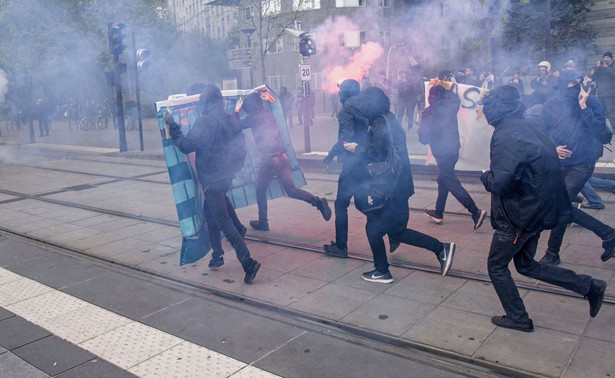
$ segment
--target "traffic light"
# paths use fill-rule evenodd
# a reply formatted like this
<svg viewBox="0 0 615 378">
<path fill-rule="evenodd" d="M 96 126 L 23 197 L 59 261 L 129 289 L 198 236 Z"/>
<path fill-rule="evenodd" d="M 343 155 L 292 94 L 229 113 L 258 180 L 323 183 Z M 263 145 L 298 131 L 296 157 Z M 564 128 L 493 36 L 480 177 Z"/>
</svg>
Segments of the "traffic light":
<svg viewBox="0 0 615 378">
<path fill-rule="evenodd" d="M 151 64 L 149 60 L 148 59 L 150 55 L 150 51 L 147 49 L 138 49 L 136 52 L 137 64 L 137 68 L 139 71 L 143 71 L 148 69 Z"/>
<path fill-rule="evenodd" d="M 127 47 L 124 43 L 124 39 L 126 35 L 122 33 L 122 29 L 124 29 L 126 25 L 122 23 L 108 23 L 108 31 L 109 45 L 110 53 L 114 55 L 118 55 L 122 53 Z"/>
<path fill-rule="evenodd" d="M 300 41 L 299 46 L 299 50 L 301 55 L 304 56 L 308 56 L 313 55 L 316 53 L 316 49 L 314 41 L 308 37 L 302 37 Z"/>
</svg>

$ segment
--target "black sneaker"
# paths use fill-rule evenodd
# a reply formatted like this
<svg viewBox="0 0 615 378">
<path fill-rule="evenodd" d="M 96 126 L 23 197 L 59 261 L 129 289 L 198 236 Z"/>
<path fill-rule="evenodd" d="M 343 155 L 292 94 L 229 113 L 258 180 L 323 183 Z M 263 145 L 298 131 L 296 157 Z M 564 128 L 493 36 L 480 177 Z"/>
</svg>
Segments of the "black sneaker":
<svg viewBox="0 0 615 378">
<path fill-rule="evenodd" d="M 327 255 L 334 257 L 345 258 L 349 257 L 348 256 L 348 249 L 346 248 L 340 248 L 333 242 L 329 243 L 331 244 L 327 244 L 323 245 L 323 249 Z"/>
<path fill-rule="evenodd" d="M 455 243 L 444 243 L 444 248 L 438 257 L 441 267 L 441 276 L 444 277 L 447 273 L 452 265 L 453 260 L 456 247 Z"/>
<path fill-rule="evenodd" d="M 544 256 L 543 256 L 539 262 L 543 264 L 550 265 L 559 265 L 561 261 L 559 255 L 559 254 L 554 253 L 547 251 Z"/>
<path fill-rule="evenodd" d="M 482 226 L 484 219 L 487 214 L 487 212 L 479 209 L 476 213 L 472 215 L 472 218 L 474 222 L 474 230 L 476 230 Z"/>
<path fill-rule="evenodd" d="M 390 249 L 390 253 L 391 253 L 395 252 L 398 247 L 400 246 L 401 242 L 401 241 L 396 240 L 389 237 Z"/>
<path fill-rule="evenodd" d="M 325 198 L 319 198 L 317 201 L 317 208 L 321 213 L 325 221 L 329 221 L 332 215 L 332 212 L 328 204 L 328 200 Z"/>
<path fill-rule="evenodd" d="M 267 221 L 263 221 L 251 220 L 250 222 L 250 226 L 255 229 L 261 231 L 269 231 L 269 226 Z"/>
<path fill-rule="evenodd" d="M 366 272 L 361 275 L 362 279 L 366 280 L 366 281 L 379 283 L 388 284 L 392 283 L 394 280 L 390 273 L 390 272 L 383 274 L 375 270 L 367 272 Z"/>
<path fill-rule="evenodd" d="M 615 253 L 615 236 L 612 237 L 607 239 L 603 241 L 602 246 L 605 250 L 603 254 L 601 255 L 601 259 L 604 263 L 605 262 L 611 258 Z"/>
<path fill-rule="evenodd" d="M 425 210 L 425 214 L 430 218 L 437 224 L 441 224 L 443 220 L 443 214 L 439 214 L 434 210 Z"/>
<path fill-rule="evenodd" d="M 262 265 L 258 262 L 254 260 L 252 260 L 252 262 L 250 266 L 245 272 L 244 283 L 246 284 L 250 284 L 253 280 L 255 277 L 261 266 Z"/>
<path fill-rule="evenodd" d="M 533 327 L 533 323 L 531 319 L 526 323 L 519 323 L 513 321 L 505 315 L 501 316 L 495 316 L 491 318 L 492 323 L 500 327 L 512 329 L 521 331 L 526 332 L 533 332 L 534 328 Z"/>
<path fill-rule="evenodd" d="M 209 268 L 216 268 L 220 267 L 224 265 L 224 260 L 223 256 L 218 256 L 216 257 L 212 257 L 208 265 Z"/>
<path fill-rule="evenodd" d="M 602 305 L 607 285 L 605 281 L 601 280 L 592 279 L 589 292 L 585 297 L 589 302 L 590 308 L 590 315 L 592 318 L 596 316 L 600 309 Z"/>
</svg>

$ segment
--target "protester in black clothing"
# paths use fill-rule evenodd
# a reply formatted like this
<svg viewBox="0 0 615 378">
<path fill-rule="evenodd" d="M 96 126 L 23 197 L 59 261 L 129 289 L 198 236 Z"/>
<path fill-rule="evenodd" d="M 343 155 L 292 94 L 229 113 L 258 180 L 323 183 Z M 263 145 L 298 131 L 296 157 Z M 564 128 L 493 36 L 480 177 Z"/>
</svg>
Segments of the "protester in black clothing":
<svg viewBox="0 0 615 378">
<path fill-rule="evenodd" d="M 210 241 L 220 240 L 220 230 L 233 247 L 245 273 L 244 282 L 249 285 L 262 265 L 250 257 L 250 253 L 239 230 L 234 223 L 230 214 L 229 204 L 226 193 L 231 186 L 233 177 L 242 167 L 245 161 L 246 152 L 245 147 L 245 138 L 235 117 L 225 112 L 223 98 L 219 89 L 213 85 L 207 85 L 201 94 L 199 102 L 201 114 L 190 131 L 185 136 L 171 114 L 165 115 L 165 122 L 169 127 L 169 132 L 175 145 L 184 153 L 196 152 L 195 164 L 199 180 L 203 186 L 205 202 L 204 215 L 208 222 Z M 214 250 L 210 267 L 218 267 L 224 264 L 223 256 Z"/>
<path fill-rule="evenodd" d="M 273 178 L 277 176 L 284 190 L 289 197 L 307 202 L 318 209 L 327 222 L 332 215 L 326 198 L 319 198 L 304 190 L 296 188 L 292 179 L 289 160 L 280 138 L 275 120 L 271 111 L 264 108 L 260 94 L 255 92 L 247 96 L 243 103 L 242 109 L 246 113 L 246 117 L 239 122 L 242 129 L 251 128 L 255 143 L 261 157 L 261 161 L 256 182 L 256 193 L 258 208 L 258 220 L 250 220 L 250 225 L 255 229 L 263 231 L 269 231 L 266 192 Z"/>
<path fill-rule="evenodd" d="M 338 181 L 337 194 L 334 206 L 335 212 L 335 241 L 323 246 L 324 251 L 330 256 L 339 257 L 347 257 L 348 227 L 348 209 L 351 200 L 354 196 L 355 207 L 360 210 L 366 202 L 365 198 L 361 196 L 358 190 L 363 183 L 367 175 L 366 164 L 361 155 L 351 153 L 345 150 L 343 146 L 344 142 L 353 142 L 364 144 L 368 141 L 368 120 L 356 107 L 354 101 L 360 90 L 360 85 L 356 80 L 346 79 L 339 86 L 339 95 L 340 101 L 343 105 L 338 115 L 339 128 L 338 135 L 338 140 L 324 162 L 328 165 L 336 155 L 343 166 Z"/>
<path fill-rule="evenodd" d="M 354 142 L 344 144 L 345 149 L 359 155 L 363 155 L 367 162 L 381 162 L 387 159 L 390 144 L 393 143 L 393 148 L 401 164 L 398 181 L 391 198 L 379 209 L 367 212 L 366 232 L 373 256 L 375 269 L 362 274 L 362 278 L 367 281 L 381 283 L 393 283 L 393 278 L 390 273 L 383 236 L 388 233 L 392 252 L 402 243 L 430 250 L 436 255 L 441 266 L 441 272 L 442 276 L 446 275 L 452 264 L 455 250 L 455 243 L 443 243 L 432 237 L 414 230 L 406 228 L 409 217 L 408 199 L 414 192 L 411 168 L 406 145 L 406 136 L 403 129 L 393 114 L 389 111 L 390 107 L 389 99 L 380 88 L 373 87 L 358 95 L 357 107 L 368 119 L 371 126 L 369 133 L 369 142 L 361 144 Z"/>
<path fill-rule="evenodd" d="M 286 87 L 281 87 L 281 92 L 280 90 L 279 98 L 281 105 L 284 117 L 289 127 L 293 128 L 293 120 L 292 116 L 293 112 L 293 106 L 294 98 L 292 94 L 288 91 Z"/>
<path fill-rule="evenodd" d="M 36 101 L 35 110 L 35 114 L 38 120 L 39 126 L 39 136 L 41 137 L 49 135 L 49 122 L 50 114 L 48 106 L 42 98 L 40 98 Z"/>
<path fill-rule="evenodd" d="M 414 78 L 409 78 L 407 72 L 401 71 L 399 76 L 399 80 L 396 86 L 398 91 L 397 106 L 397 118 L 403 126 L 404 113 L 407 118 L 407 127 L 409 131 L 413 128 L 414 118 L 414 110 L 417 103 L 417 97 L 420 92 L 418 86 L 417 80 Z"/>
<path fill-rule="evenodd" d="M 615 65 L 613 65 L 613 57 L 612 52 L 608 51 L 603 54 L 602 60 L 598 61 L 594 72 L 592 78 L 596 83 L 598 91 L 598 96 L 604 108 L 612 127 L 615 126 Z"/>
<path fill-rule="evenodd" d="M 463 187 L 455 173 L 455 166 L 459 158 L 459 151 L 461 146 L 459 136 L 457 114 L 461 103 L 454 84 L 450 91 L 439 85 L 435 85 L 430 88 L 429 95 L 429 106 L 423 112 L 418 134 L 420 142 L 424 144 L 429 143 L 432 152 L 437 162 L 439 173 L 437 180 L 438 186 L 438 193 L 435 210 L 425 210 L 426 215 L 438 224 L 442 223 L 447 198 L 449 192 L 471 213 L 475 230 L 481 226 L 486 215 L 486 211 L 479 209 L 469 194 Z"/>
<path fill-rule="evenodd" d="M 564 288 L 585 296 L 589 301 L 591 317 L 595 317 L 601 306 L 606 288 L 606 283 L 583 274 L 577 274 L 573 271 L 535 261 L 534 259 L 541 230 L 560 225 L 565 226 L 570 217 L 571 207 L 561 173 L 559 159 L 554 145 L 538 124 L 523 118 L 524 106 L 519 100 L 519 94 L 515 88 L 505 85 L 488 92 L 482 100 L 484 106 L 483 111 L 489 124 L 495 128 L 490 145 L 491 168 L 480 177 L 487 191 L 491 192 L 491 224 L 495 230 L 488 258 L 488 273 L 506 314 L 502 316 L 494 316 L 491 321 L 498 326 L 529 332 L 533 332 L 533 323 L 528 315 L 508 267 L 512 259 L 517 271 L 523 275 Z"/>
<path fill-rule="evenodd" d="M 581 87 L 583 76 L 579 71 L 565 70 L 560 75 L 558 79 L 558 94 L 546 102 L 542 109 L 542 126 L 555 144 L 560 161 L 562 174 L 568 191 L 570 202 L 574 201 L 581 190 L 594 171 L 595 164 L 602 155 L 604 142 L 600 140 L 606 129 L 605 113 L 600 101 L 596 98 L 587 94 Z M 612 257 L 615 252 L 615 229 L 601 222 L 577 208 L 572 208 L 572 222 L 592 231 L 603 240 L 602 246 L 605 250 L 601 257 L 602 261 L 606 261 Z M 549 238 L 547 251 L 541 262 L 555 265 L 560 263 L 559 251 L 567 228 L 565 224 L 560 224 L 552 230 Z"/>
</svg>

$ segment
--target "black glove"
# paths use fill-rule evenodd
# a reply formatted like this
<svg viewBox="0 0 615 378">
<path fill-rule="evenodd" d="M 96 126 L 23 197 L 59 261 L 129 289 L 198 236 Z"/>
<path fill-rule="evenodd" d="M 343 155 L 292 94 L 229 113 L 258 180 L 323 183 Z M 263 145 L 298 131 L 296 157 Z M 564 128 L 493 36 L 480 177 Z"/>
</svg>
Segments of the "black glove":
<svg viewBox="0 0 615 378">
<path fill-rule="evenodd" d="M 170 126 L 176 123 L 172 113 L 170 112 L 165 112 L 164 116 L 164 120 L 165 124 L 169 125 Z"/>
</svg>

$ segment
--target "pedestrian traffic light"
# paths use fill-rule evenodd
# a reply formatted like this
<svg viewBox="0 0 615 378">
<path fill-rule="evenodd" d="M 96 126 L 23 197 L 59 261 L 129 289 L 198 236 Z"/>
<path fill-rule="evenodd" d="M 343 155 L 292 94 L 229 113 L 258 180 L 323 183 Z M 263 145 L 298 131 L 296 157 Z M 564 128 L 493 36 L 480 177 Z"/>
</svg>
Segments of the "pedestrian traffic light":
<svg viewBox="0 0 615 378">
<path fill-rule="evenodd" d="M 138 49 L 136 52 L 137 64 L 137 68 L 139 71 L 143 71 L 148 69 L 151 64 L 149 60 L 148 59 L 150 55 L 150 51 L 147 49 Z"/>
<path fill-rule="evenodd" d="M 308 37 L 302 37 L 300 41 L 299 46 L 299 50 L 301 55 L 304 56 L 308 56 L 313 55 L 316 53 L 316 49 L 314 41 Z"/>
<path fill-rule="evenodd" d="M 124 43 L 124 39 L 126 35 L 122 33 L 122 30 L 126 25 L 122 23 L 108 23 L 108 31 L 109 45 L 110 53 L 114 55 L 118 55 L 122 53 L 127 47 Z"/>
</svg>

